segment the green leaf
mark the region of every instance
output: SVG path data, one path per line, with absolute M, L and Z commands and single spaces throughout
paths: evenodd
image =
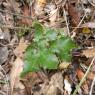
M 44 32 L 44 28 L 42 24 L 37 21 L 36 20 L 33 24 L 33 26 L 36 32 L 44 33 L 42 32 Z
M 52 29 L 48 29 L 45 36 L 47 40 L 48 39 L 50 41 L 56 40 L 57 38 L 58 33 Z
M 41 51 L 41 53 L 39 59 L 40 64 L 41 68 L 48 69 L 57 69 L 58 63 L 59 63 L 58 59 L 54 53 L 53 55 L 50 51 L 46 50 L 45 50 Z
M 22 72 L 22 76 L 23 75 L 29 72 L 32 72 L 40 70 L 41 68 L 46 69 L 57 69 L 58 63 L 59 63 L 58 59 L 55 54 L 53 54 L 46 49 L 41 50 L 31 49 L 33 50 L 29 49 L 28 50 L 25 55 L 25 62 L 24 71 Z
M 39 41 L 38 46 L 40 48 L 47 48 L 47 47 L 49 44 L 47 40 L 43 40 L 43 39 Z
M 57 55 L 61 61 L 69 61 L 67 62 L 71 61 L 71 56 L 70 51 L 75 48 L 76 48 L 76 43 L 75 45 L 74 41 L 70 40 L 72 39 L 68 37 L 64 37 L 60 38 L 52 43 L 50 46 L 52 47 L 50 48 L 52 52 L 57 54 Z
M 41 23 L 40 25 L 40 23 L 36 21 L 36 22 L 33 23 L 33 26 L 35 30 L 34 41 L 37 42 L 43 37 L 43 32 L 44 34 L 45 29 L 42 25 Z
M 35 33 L 33 41 L 31 44 L 26 50 L 24 58 L 24 62 L 25 64 L 24 69 L 22 73 L 22 75 L 24 75 L 29 72 L 33 72 L 41 70 L 41 68 L 46 69 L 57 69 L 59 63 L 64 61 L 68 62 L 71 61 L 72 57 L 71 54 L 71 50 L 77 47 L 74 41 L 69 37 L 64 35 L 64 33 L 62 33 L 62 31 L 51 29 L 48 29 L 42 26 L 40 23 L 36 22 L 35 22 L 33 26 L 35 30 Z

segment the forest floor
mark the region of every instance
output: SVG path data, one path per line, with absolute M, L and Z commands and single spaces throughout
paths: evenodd
M 95 1 L 93 0 L 0 0 L 0 95 L 95 95 Z M 25 61 L 25 60 L 30 62 L 32 65 L 32 62 L 38 60 L 37 54 L 34 56 L 32 53 L 30 57 L 28 53 L 27 59 L 25 59 L 25 54 L 27 51 L 28 46 L 34 41 L 35 36 L 34 35 L 36 27 L 38 32 L 42 31 L 43 27 L 56 30 L 57 32 L 61 31 L 64 34 L 70 38 L 67 39 L 73 40 L 77 45 L 77 47 L 71 50 L 70 49 L 71 61 L 68 62 L 64 60 L 59 61 L 58 68 L 54 69 L 56 65 L 54 66 L 45 65 L 46 61 L 48 63 L 53 63 L 51 62 L 57 59 L 52 59 L 54 56 L 49 60 L 49 52 L 44 53 L 43 58 L 36 62 L 38 63 L 43 62 L 44 59 L 44 66 L 47 66 L 47 69 L 43 69 L 43 67 L 41 67 L 39 71 L 31 72 L 35 67 L 36 69 L 36 65 L 32 69 L 31 65 L 25 65 Z M 21 73 L 23 72 L 24 66 L 26 66 L 28 73 L 24 74 L 24 77 L 21 77 Z M 68 43 L 69 44 L 63 43 L 67 45 L 67 47 L 63 45 L 65 47 L 62 47 L 68 49 L 66 48 L 72 47 L 72 42 L 68 42 Z M 39 22 L 38 26 L 36 25 L 34 30 L 33 24 L 35 21 Z M 44 42 L 40 44 L 40 42 L 38 42 L 40 45 L 43 51 Z M 54 38 L 56 34 L 55 34 L 50 37 L 50 40 Z M 66 53 L 68 54 L 64 56 L 67 58 L 67 57 L 69 53 Z M 61 38 L 57 35 L 59 40 Z M 60 52 L 63 54 L 62 59 L 64 55 L 64 53 Z M 33 59 L 35 60 L 32 60 L 32 54 L 33 55 Z M 61 42 L 60 45 L 58 46 L 61 46 Z

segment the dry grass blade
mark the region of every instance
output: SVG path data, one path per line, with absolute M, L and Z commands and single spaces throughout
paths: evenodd
M 94 57 L 91 62 L 91 63 L 88 68 L 84 76 L 81 80 L 79 84 L 77 86 L 73 94 L 71 95 L 76 95 L 76 94 L 80 87 L 83 83 L 85 80 L 87 76 L 90 71 L 92 65 L 93 65 L 95 58 L 95 57 Z
M 89 94 L 90 95 L 92 95 L 93 88 L 95 83 L 95 75 L 94 78 L 92 82 L 91 87 Z

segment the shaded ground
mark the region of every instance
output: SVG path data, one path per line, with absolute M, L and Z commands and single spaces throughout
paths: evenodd
M 95 95 L 95 90 L 94 92 L 95 87 L 94 83 L 95 79 L 95 4 L 94 0 L 69 0 L 71 1 L 65 0 L 32 0 L 34 1 L 28 0 L 0 0 L 0 95 L 72 95 L 70 94 L 77 95 Z M 56 29 L 63 29 L 66 35 L 68 35 L 78 44 L 79 48 L 76 49 L 71 52 L 72 56 L 72 61 L 70 65 L 66 66 L 64 61 L 61 65 L 58 70 L 44 70 L 37 72 L 27 74 L 22 80 L 19 76 L 22 71 L 23 67 L 23 58 L 25 50 L 33 38 L 33 31 L 32 24 L 34 20 L 38 20 L 41 23 L 47 27 L 53 28 Z M 76 88 L 76 87 L 82 79 L 86 73 L 88 69 L 89 65 L 91 65 L 91 67 L 87 76 L 86 75 L 86 79 L 81 86 L 77 94 L 73 94 Z

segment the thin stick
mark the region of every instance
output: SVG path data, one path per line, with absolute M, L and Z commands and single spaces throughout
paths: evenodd
M 95 7 L 95 4 L 92 3 L 91 0 L 88 0 L 89 3 L 94 7 Z
M 88 68 L 84 76 L 80 82 L 77 86 L 73 94 L 71 95 L 76 95 L 78 90 L 79 90 L 80 86 L 82 85 L 86 78 L 90 70 L 92 65 L 93 65 L 95 58 L 95 57 L 94 57 L 91 62 L 91 63 Z
M 18 27 L 16 26 L 12 27 L 4 25 L 0 25 L 0 28 L 4 28 L 15 29 L 20 29 L 27 30 L 31 27 Z
M 92 95 L 93 88 L 95 83 L 95 75 L 94 78 L 92 82 L 91 87 L 89 94 L 90 95 Z
M 77 26 L 72 32 L 75 32 L 79 26 L 80 26 L 84 19 L 87 13 L 87 10 L 81 20 Z
M 17 13 L 11 13 L 7 11 L 5 11 L 1 9 L 0 10 L 2 12 L 7 13 L 11 15 L 14 15 L 25 18 L 33 20 L 31 19 L 33 18 L 29 16 L 25 16 Z
M 69 37 L 70 36 L 69 25 L 67 19 L 65 8 L 64 10 L 63 8 L 64 12 L 64 16 L 66 23 L 67 28 L 68 32 Z
M 79 26 L 80 28 L 80 26 L 84 19 L 87 13 L 87 11 L 86 11 L 83 17 L 77 26 L 78 27 L 74 27 L 76 28 L 72 31 L 73 34 L 71 38 L 75 37 L 76 33 L 74 32 L 76 31 Z

